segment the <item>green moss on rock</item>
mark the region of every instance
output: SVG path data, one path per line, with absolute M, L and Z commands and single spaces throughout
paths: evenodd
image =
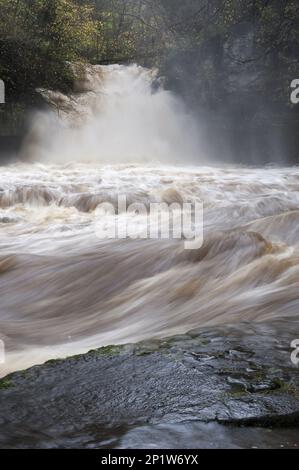
M 13 386 L 13 384 L 11 380 L 9 379 L 5 378 L 1 380 L 0 381 L 0 390 L 8 389 L 9 388 Z
M 117 345 L 108 345 L 104 347 L 102 347 L 102 348 L 90 351 L 88 354 L 91 354 L 103 356 L 107 355 L 108 356 L 113 356 L 117 355 L 121 353 L 124 347 L 125 346 Z

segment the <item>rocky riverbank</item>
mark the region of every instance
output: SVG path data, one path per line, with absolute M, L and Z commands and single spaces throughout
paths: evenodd
M 135 345 L 109 346 L 82 355 L 60 360 L 50 361 L 43 365 L 12 374 L 1 380 L 0 385 L 0 448 L 117 447 L 261 447 L 296 447 L 299 443 L 298 433 L 299 421 L 299 371 L 290 360 L 290 342 L 298 329 L 298 324 L 277 324 L 271 326 L 266 324 L 244 324 L 239 327 L 204 329 L 158 341 L 147 341 Z

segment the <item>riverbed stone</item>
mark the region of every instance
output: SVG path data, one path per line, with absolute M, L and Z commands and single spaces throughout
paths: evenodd
M 289 427 L 299 427 L 299 368 L 293 365 L 290 358 L 290 336 L 296 331 L 297 325 L 284 332 L 281 325 L 256 325 L 246 334 L 246 325 L 242 326 L 197 330 L 191 333 L 134 345 L 108 346 L 66 359 L 48 361 L 46 364 L 11 374 L 0 381 L 0 447 L 7 447 L 60 447 L 69 446 L 86 447 L 93 429 L 100 430 L 103 442 L 106 436 L 118 435 L 124 429 L 132 429 L 138 426 L 172 425 L 189 422 L 216 423 L 228 426 Z

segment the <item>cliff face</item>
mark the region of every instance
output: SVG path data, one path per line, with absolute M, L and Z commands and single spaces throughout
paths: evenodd
M 170 85 L 176 88 L 184 97 L 199 117 L 201 126 L 204 130 L 207 152 L 217 158 L 255 164 L 271 162 L 278 163 L 298 163 L 299 135 L 298 131 L 299 105 L 292 105 L 290 98 L 291 92 L 290 86 L 293 79 L 297 78 L 296 73 L 298 67 L 294 66 L 299 53 L 296 47 L 290 43 L 284 51 L 284 55 L 261 44 L 259 24 L 254 22 L 243 22 L 232 27 L 228 34 L 220 33 L 211 37 L 204 38 L 200 46 L 169 57 L 165 69 Z
M 223 111 L 228 118 L 228 122 L 235 137 L 236 149 L 244 160 L 254 163 L 271 162 L 282 163 L 286 162 L 293 163 L 298 162 L 298 146 L 299 142 L 298 127 L 299 109 L 292 105 L 290 99 L 291 91 L 290 84 L 295 77 L 288 64 L 279 60 L 275 51 L 266 51 L 260 47 L 257 41 L 257 31 L 254 25 L 248 23 L 234 28 L 232 36 L 224 45 L 223 65 L 225 78 L 223 94 L 226 98 Z
M 0 104 L 0 162 L 2 162 L 13 157 L 17 157 L 22 146 L 23 139 L 26 135 L 30 125 L 30 119 L 35 110 L 44 108 L 47 105 L 37 92 L 35 95 L 28 100 L 10 95 L 6 99 L 5 104 Z

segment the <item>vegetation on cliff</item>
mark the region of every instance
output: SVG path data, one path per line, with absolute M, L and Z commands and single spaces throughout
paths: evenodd
M 239 25 L 249 24 L 254 37 L 252 56 L 246 58 L 245 62 L 259 62 L 261 58 L 276 70 L 275 82 L 280 86 L 279 75 L 290 72 L 294 75 L 298 73 L 299 27 L 298 3 L 294 1 L 236 0 L 187 0 L 183 2 L 177 0 L 0 0 L 0 77 L 6 82 L 8 93 L 22 95 L 38 86 L 66 89 L 72 83 L 68 62 L 80 59 L 98 63 L 137 61 L 145 65 L 159 65 L 168 71 L 171 62 L 175 63 L 174 79 L 180 80 L 182 72 L 190 69 L 219 84 L 219 73 L 222 69 L 226 46 L 231 38 L 240 37 Z M 231 57 L 239 66 L 246 65 L 241 57 Z

